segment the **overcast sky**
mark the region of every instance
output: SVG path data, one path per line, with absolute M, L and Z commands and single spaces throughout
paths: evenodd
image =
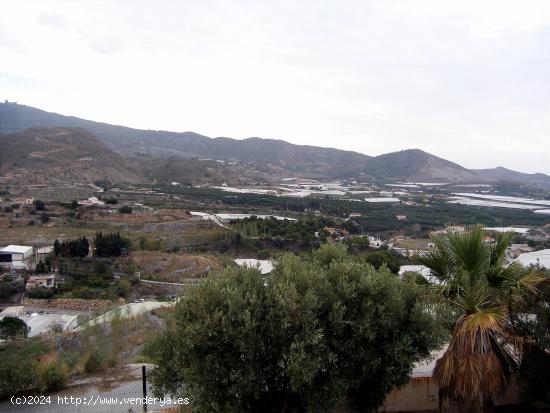
M 494 167 L 500 165 L 526 172 L 550 172 L 550 0 L 513 1 L 451 0 L 311 1 L 96 1 L 4 1 L 0 1 L 0 97 L 54 112 L 139 128 L 197 132 L 209 136 L 278 138 L 294 143 L 342 148 L 374 155 L 409 148 L 419 148 L 471 168 Z

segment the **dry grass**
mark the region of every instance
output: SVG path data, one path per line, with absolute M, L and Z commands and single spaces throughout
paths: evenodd
M 178 282 L 187 278 L 195 278 L 206 274 L 207 269 L 214 270 L 221 269 L 221 263 L 213 256 L 204 256 L 172 253 L 145 251 L 136 251 L 132 253 L 132 260 L 138 271 L 140 271 L 143 278 L 169 282 Z

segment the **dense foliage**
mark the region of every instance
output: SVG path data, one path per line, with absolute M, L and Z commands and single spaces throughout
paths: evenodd
M 418 286 L 405 283 L 386 270 L 377 271 L 371 266 L 347 254 L 342 246 L 323 246 L 309 261 L 290 255 L 282 257 L 270 277 L 265 278 L 255 269 L 231 268 L 201 284 L 176 306 L 176 327 L 159 335 L 149 348 L 149 354 L 159 367 L 151 373 L 156 394 L 174 393 L 191 397 L 194 412 L 327 412 L 342 404 L 358 411 L 365 411 L 380 405 L 391 388 L 407 383 L 413 363 L 425 357 L 440 344 L 440 332 Z
M 19 337 L 27 337 L 28 333 L 30 332 L 30 328 L 24 321 L 17 317 L 13 316 L 4 316 L 0 321 L 0 339 L 9 339 Z
M 54 247 L 53 252 L 56 257 L 66 257 L 70 258 L 79 257 L 86 257 L 89 252 L 89 242 L 86 237 L 82 237 L 75 240 L 71 240 L 59 242 L 60 241 L 56 239 L 54 242 Z
M 117 257 L 122 255 L 127 252 L 131 245 L 131 241 L 125 237 L 121 236 L 119 232 L 106 234 L 104 236 L 101 232 L 97 232 L 94 239 L 95 252 L 95 256 L 100 257 Z
M 532 225 L 546 225 L 547 217 L 528 210 L 501 208 L 492 208 L 451 204 L 439 199 L 433 194 L 425 194 L 424 198 L 416 200 L 417 205 L 406 205 L 399 203 L 389 205 L 334 199 L 326 199 L 309 197 L 303 198 L 295 198 L 237 193 L 230 194 L 220 190 L 209 188 L 195 188 L 167 185 L 161 185 L 156 189 L 162 192 L 183 195 L 196 199 L 220 202 L 227 207 L 268 208 L 281 211 L 304 212 L 319 211 L 324 214 L 342 218 L 348 217 L 350 213 L 361 213 L 362 216 L 354 219 L 365 232 L 379 232 L 405 229 L 409 235 L 416 235 L 425 234 L 431 230 L 455 223 L 470 224 L 482 224 L 486 226 Z M 408 216 L 406 222 L 398 221 L 395 216 L 399 214 Z
M 336 225 L 334 219 L 323 217 L 316 218 L 312 217 L 298 220 L 281 220 L 271 217 L 265 219 L 252 216 L 252 217 L 232 222 L 232 227 L 247 236 L 252 237 L 258 237 L 266 239 L 277 237 L 293 240 L 311 241 L 316 239 L 315 232 L 319 232 L 325 227 L 332 227 Z
M 399 271 L 401 265 L 401 261 L 405 258 L 398 253 L 392 250 L 382 250 L 378 251 L 374 251 L 364 255 L 363 258 L 366 262 L 374 266 L 376 269 L 380 269 L 383 265 L 387 266 L 392 273 L 397 274 Z
M 44 201 L 40 200 L 37 199 L 36 201 L 35 199 L 33 203 L 36 210 L 39 211 L 45 210 L 46 208 Z
M 0 283 L 0 298 L 5 299 L 3 298 L 8 298 L 12 296 L 25 290 L 25 282 L 18 280 L 13 281 L 5 277 Z

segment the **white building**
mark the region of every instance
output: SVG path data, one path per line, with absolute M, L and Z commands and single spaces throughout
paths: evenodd
M 550 269 L 550 249 L 545 249 L 543 250 L 537 251 L 520 254 L 515 261 L 525 266 L 529 266 L 533 265 Z
M 382 247 L 385 243 L 378 237 L 368 236 L 369 244 L 369 246 L 374 248 L 378 248 Z
M 239 266 L 251 268 L 255 268 L 259 269 L 262 275 L 272 272 L 273 268 L 273 261 L 269 260 L 246 259 L 235 259 L 234 262 Z
M 28 290 L 35 288 L 43 287 L 48 288 L 53 288 L 55 285 L 55 274 L 46 274 L 42 275 L 31 275 L 27 281 L 26 288 Z
M 33 253 L 33 246 L 8 245 L 0 250 L 0 255 L 5 256 L 3 257 L 9 256 L 9 259 L 3 261 L 13 262 L 14 261 L 23 261 L 31 257 Z
M 53 246 L 47 246 L 45 247 L 40 247 L 37 249 L 36 254 L 37 262 L 41 260 L 44 260 L 53 250 Z
M 106 203 L 100 200 L 96 197 L 91 197 L 86 200 L 82 200 L 78 201 L 78 205 L 87 206 L 102 206 Z

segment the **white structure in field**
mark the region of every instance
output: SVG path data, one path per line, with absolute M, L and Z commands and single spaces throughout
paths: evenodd
M 100 200 L 96 197 L 91 197 L 86 200 L 82 200 L 78 201 L 78 205 L 87 206 L 102 206 L 106 203 Z
M 36 258 L 37 262 L 41 260 L 44 260 L 53 250 L 53 246 L 44 246 L 46 247 L 41 247 L 37 248 L 36 253 Z
M 239 266 L 251 268 L 255 268 L 259 269 L 262 275 L 272 272 L 273 268 L 273 261 L 269 260 L 246 259 L 235 259 L 234 262 Z
M 515 261 L 525 266 L 529 266 L 533 265 L 550 269 L 550 249 L 545 249 L 543 250 L 537 251 L 520 254 Z
M 53 288 L 55 285 L 55 274 L 45 274 L 41 275 L 31 275 L 27 281 L 26 288 L 28 290 L 35 288 L 43 287 L 48 288 Z
M 379 237 L 369 236 L 368 235 L 369 245 L 369 246 L 374 248 L 378 248 L 382 247 L 385 243 Z
M 0 255 L 6 256 L 10 256 L 9 261 L 13 262 L 14 261 L 23 261 L 31 257 L 33 253 L 33 246 L 8 245 L 0 250 Z

